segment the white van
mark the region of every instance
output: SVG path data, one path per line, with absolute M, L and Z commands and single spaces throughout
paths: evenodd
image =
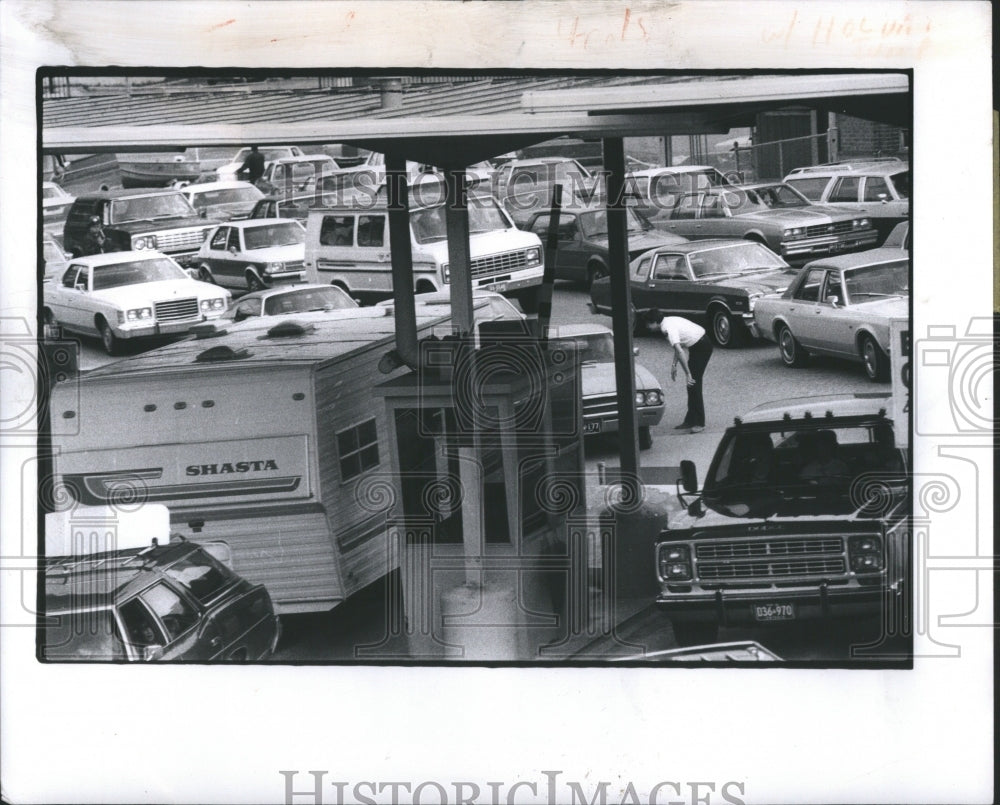
M 361 206 L 310 210 L 307 224 L 305 263 L 307 281 L 339 285 L 353 297 L 369 302 L 391 297 L 392 282 L 388 214 L 384 203 Z M 494 291 L 518 299 L 524 312 L 534 312 L 543 275 L 543 247 L 537 235 L 517 229 L 511 219 L 492 196 L 470 196 L 468 205 L 473 289 Z M 450 283 L 444 204 L 438 204 L 410 210 L 414 286 L 417 293 L 448 290 Z

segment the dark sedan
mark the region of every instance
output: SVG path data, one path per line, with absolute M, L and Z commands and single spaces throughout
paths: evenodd
M 756 301 L 766 294 L 785 291 L 797 272 L 764 245 L 742 240 L 701 240 L 657 248 L 632 261 L 629 270 L 633 306 L 636 314 L 637 331 L 642 331 L 643 314 L 654 309 L 706 323 L 709 335 L 718 346 L 726 348 L 737 346 L 749 335 Z M 591 288 L 592 306 L 595 312 L 611 315 L 610 281 L 605 277 L 594 282 Z
M 558 232 L 558 247 L 554 278 L 586 283 L 589 287 L 598 278 L 607 276 L 609 260 L 607 214 L 605 207 L 584 209 L 565 209 L 561 211 Z M 668 233 L 658 232 L 628 208 L 627 215 L 629 254 L 630 260 L 656 247 L 686 242 L 686 238 Z M 537 234 L 544 244 L 548 235 L 550 213 L 544 212 L 536 214 L 529 219 L 524 228 Z

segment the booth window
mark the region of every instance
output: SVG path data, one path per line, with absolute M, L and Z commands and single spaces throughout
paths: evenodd
M 370 419 L 354 427 L 336 433 L 341 476 L 342 482 L 346 482 L 379 465 L 379 457 L 376 424 L 374 419 Z

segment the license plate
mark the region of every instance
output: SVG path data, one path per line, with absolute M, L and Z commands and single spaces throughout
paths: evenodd
M 793 603 L 777 603 L 775 604 L 755 604 L 751 606 L 753 616 L 756 621 L 778 621 L 795 619 L 796 615 L 795 606 Z
M 602 424 L 600 420 L 590 421 L 584 422 L 583 429 L 583 434 L 589 434 L 600 433 Z
M 502 293 L 506 292 L 508 286 L 506 282 L 499 282 L 487 286 L 487 290 L 490 290 L 498 293 Z

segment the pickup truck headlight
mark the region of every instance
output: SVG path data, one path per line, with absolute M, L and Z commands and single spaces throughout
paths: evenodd
M 857 573 L 874 573 L 883 570 L 882 541 L 878 536 L 860 536 L 851 538 L 849 542 L 849 553 L 851 570 Z
M 223 310 L 226 306 L 225 298 L 213 298 L 211 299 L 205 299 L 200 301 L 200 307 L 203 312 L 208 312 L 214 310 Z
M 132 246 L 133 250 L 137 250 L 156 249 L 157 243 L 155 235 L 143 235 L 139 236 L 133 237 L 132 242 Z
M 129 322 L 152 319 L 152 309 L 149 307 L 141 307 L 143 308 L 130 309 L 125 312 L 125 320 Z
M 283 262 L 272 262 L 267 264 L 264 269 L 264 274 L 269 275 L 273 273 L 284 271 L 285 265 Z
M 527 249 L 525 253 L 526 265 L 530 267 L 533 267 L 541 263 L 541 250 L 539 246 L 535 248 Z
M 448 263 L 446 263 L 441 265 L 442 279 L 444 283 L 450 283 L 450 268 Z
M 870 219 L 866 218 L 862 218 L 858 219 L 853 219 L 852 224 L 854 229 L 865 229 L 871 227 Z
M 662 545 L 659 550 L 659 573 L 662 579 L 667 580 L 687 581 L 692 578 L 690 551 L 689 546 L 679 545 Z

